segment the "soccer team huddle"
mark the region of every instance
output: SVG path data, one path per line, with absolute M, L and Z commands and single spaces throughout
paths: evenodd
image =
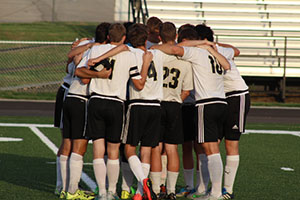
M 67 74 L 57 93 L 55 112 L 55 126 L 61 128 L 63 139 L 57 155 L 57 174 L 56 193 L 62 199 L 96 199 L 103 200 L 124 199 L 143 200 L 169 199 L 173 200 L 177 197 L 200 200 L 225 199 L 234 199 L 233 186 L 239 163 L 239 151 L 238 147 L 240 136 L 245 130 L 245 120 L 250 107 L 250 99 L 248 88 L 234 63 L 234 58 L 240 54 L 237 48 L 229 44 L 215 43 L 212 29 L 204 24 L 195 25 L 189 24 L 182 25 L 178 30 L 172 22 L 163 22 L 156 17 L 150 17 L 145 25 L 137 23 L 102 23 L 97 26 L 94 39 L 83 38 L 74 42 L 68 56 Z M 93 140 L 93 169 L 98 188 L 98 192 L 89 192 L 78 188 L 83 166 L 83 160 L 89 140 Z M 175 191 L 180 166 L 178 145 L 182 145 L 183 174 L 186 186 L 179 191 Z M 226 164 L 224 168 L 218 145 L 224 137 L 226 150 Z M 120 171 L 122 175 L 121 193 L 117 195 L 117 187 Z M 194 151 L 198 160 L 192 160 Z M 197 181 L 194 185 L 194 167 Z M 133 184 L 136 179 L 137 188 L 133 188 Z

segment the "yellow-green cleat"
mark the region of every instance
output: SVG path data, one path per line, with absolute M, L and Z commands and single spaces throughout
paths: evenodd
M 65 191 L 62 190 L 59 196 L 59 199 L 66 199 L 66 195 L 67 195 Z
M 87 193 L 83 191 L 78 189 L 74 194 L 72 194 L 68 192 L 66 194 L 66 199 L 69 200 L 92 200 L 96 197 L 95 196 L 88 194 Z

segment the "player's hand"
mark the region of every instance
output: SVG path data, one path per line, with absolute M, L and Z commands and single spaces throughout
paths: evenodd
M 143 62 L 145 63 L 149 63 L 150 65 L 150 61 L 151 62 L 153 58 L 153 55 L 150 51 L 146 51 L 143 55 Z
M 96 77 L 101 78 L 107 78 L 111 75 L 112 69 L 113 68 L 108 69 L 104 68 L 100 71 L 96 73 L 99 75 Z
M 88 66 L 94 66 L 96 63 L 101 61 L 102 60 L 98 60 L 98 61 L 94 59 L 89 59 L 87 63 Z

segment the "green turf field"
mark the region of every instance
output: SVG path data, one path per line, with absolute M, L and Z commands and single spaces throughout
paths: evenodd
M 299 147 L 300 139 L 299 135 L 300 125 L 286 126 L 288 125 L 260 124 L 248 124 L 246 129 L 275 130 L 281 130 L 298 131 L 298 136 L 291 135 L 253 134 L 242 135 L 240 149 L 241 156 L 240 165 L 234 189 L 237 200 L 268 199 L 299 199 L 299 187 L 300 173 L 299 169 L 300 163 L 300 156 Z M 18 200 L 37 199 L 55 199 L 57 198 L 53 193 L 55 187 L 56 173 L 54 164 L 56 157 L 54 153 L 33 131 L 28 128 L 22 127 L 6 127 L 0 126 L 0 139 L 4 137 L 18 138 L 22 138 L 22 141 L 14 142 L 0 142 L 0 199 L 14 199 Z M 28 118 L 0 117 L 0 123 L 32 123 L 36 124 L 45 123 L 51 124 L 52 118 Z M 55 128 L 39 128 L 37 129 L 58 147 L 61 139 L 59 130 Z M 92 146 L 90 144 L 84 161 L 86 164 L 83 169 L 86 174 L 94 181 L 93 168 L 89 163 L 92 163 Z M 184 186 L 183 176 L 181 172 L 177 184 L 177 190 Z M 281 169 L 282 167 L 294 169 L 294 171 L 285 171 Z M 224 157 L 224 148 L 222 143 L 221 148 L 223 159 Z M 89 189 L 83 182 L 81 184 L 84 188 Z M 120 184 L 118 189 L 120 192 Z

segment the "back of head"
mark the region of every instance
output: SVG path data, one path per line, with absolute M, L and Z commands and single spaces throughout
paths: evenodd
M 210 27 L 205 25 L 206 24 L 200 24 L 196 26 L 195 29 L 199 37 L 199 39 L 203 40 L 206 39 L 209 41 L 213 42 L 214 40 L 214 33 Z
M 159 32 L 160 24 L 161 26 L 162 22 L 159 18 L 155 17 L 150 17 L 147 21 L 147 23 L 146 23 L 149 33 L 150 34 L 154 34 Z
M 106 22 L 102 22 L 104 23 L 100 23 L 96 28 L 95 35 L 95 42 L 102 43 L 106 42 L 107 41 L 108 31 L 109 28 L 111 24 Z
M 134 24 L 136 23 L 130 22 L 124 22 L 123 24 L 126 29 L 126 38 L 124 42 L 125 44 L 129 43 L 128 38 L 128 32 L 130 27 Z
M 188 24 L 181 25 L 178 30 L 178 34 L 182 31 L 186 29 L 194 29 L 195 26 L 191 24 L 187 23 Z
M 119 23 L 114 23 L 116 24 L 112 24 L 109 28 L 109 33 L 108 33 L 110 41 L 111 42 L 120 42 L 122 40 L 123 36 L 126 36 L 126 29 L 123 25 Z
M 141 46 L 145 46 L 145 42 L 146 42 L 148 36 L 147 27 L 143 24 L 132 24 L 134 25 L 130 26 L 129 30 L 127 36 L 128 34 L 128 40 L 132 46 L 136 48 Z
M 171 41 L 175 41 L 176 37 L 176 29 L 175 25 L 171 22 L 167 22 L 163 23 L 160 27 L 160 31 L 159 33 L 163 43 L 165 43 Z
M 184 39 L 187 40 L 196 40 L 198 39 L 198 35 L 196 31 L 194 29 L 190 28 L 187 28 L 183 30 L 179 33 L 178 38 L 178 43 L 182 42 Z

